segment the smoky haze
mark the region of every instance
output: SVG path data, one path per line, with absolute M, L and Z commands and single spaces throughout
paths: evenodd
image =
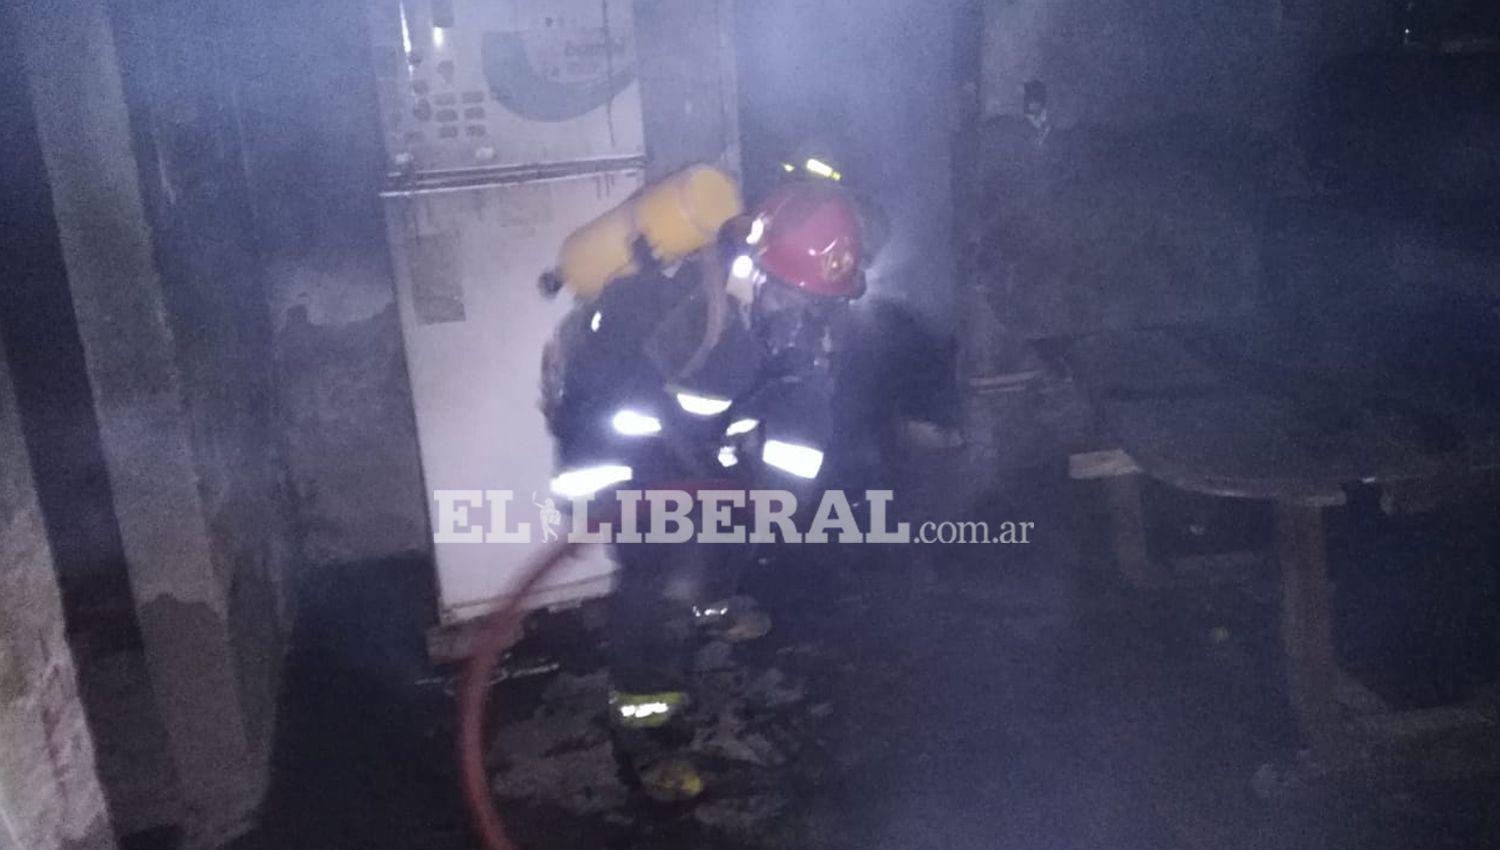
M 847 183 L 879 204 L 891 221 L 891 238 L 871 269 L 871 294 L 902 303 L 937 330 L 949 330 L 953 321 L 953 258 L 951 253 L 950 150 L 955 98 L 953 55 L 955 5 L 951 2 L 915 3 L 908 0 L 838 0 L 815 4 L 777 0 L 739 6 L 737 22 L 745 177 L 750 196 L 755 198 L 774 179 L 781 159 L 809 146 L 828 149 L 843 167 Z

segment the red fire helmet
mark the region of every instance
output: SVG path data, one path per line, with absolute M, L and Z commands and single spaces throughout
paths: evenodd
M 770 194 L 757 208 L 752 234 L 757 236 L 758 263 L 767 274 L 783 283 L 817 295 L 833 297 L 857 297 L 862 294 L 864 285 L 861 269 L 862 234 L 855 204 L 845 191 L 828 183 L 799 182 L 782 186 Z

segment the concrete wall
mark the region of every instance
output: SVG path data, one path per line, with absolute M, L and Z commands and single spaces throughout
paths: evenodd
M 155 703 L 165 727 L 180 789 L 180 816 L 188 847 L 213 847 L 247 827 L 264 793 L 286 614 L 281 589 L 290 554 L 271 404 L 270 346 L 258 260 L 251 237 L 238 148 L 218 60 L 234 5 L 67 0 L 25 6 L 22 25 L 32 94 L 58 227 Z
M 1302 96 L 1319 62 L 1329 54 L 1363 49 L 1393 37 L 1395 4 L 1369 0 L 1335 0 L 1322 4 L 1289 0 L 1232 0 L 1211 4 L 1183 0 L 987 0 L 983 97 L 986 114 L 1019 114 L 1022 83 L 1033 78 L 1048 83 L 1053 117 L 1059 125 L 1089 124 L 1132 125 L 1186 113 L 1242 122 L 1267 130 L 1280 127 Z
M 0 204 L 0 243 L 7 246 L 6 284 L 0 287 L 0 330 L 20 411 L 37 494 L 57 570 L 68 634 L 95 749 L 97 767 L 114 826 L 120 836 L 175 822 L 181 808 L 170 750 L 146 671 L 126 564 L 64 262 L 29 89 L 24 86 L 0 87 L 0 112 L 12 117 L 6 133 L 0 133 L 0 161 L 6 164 L 5 196 Z M 0 9 L 0 77 L 25 80 L 21 42 L 8 9 Z
M 233 68 L 221 61 L 241 33 L 256 24 L 255 13 L 243 3 L 124 0 L 114 5 L 115 36 L 132 123 L 132 141 L 172 335 L 201 507 L 213 549 L 215 579 L 223 589 L 248 739 L 253 749 L 269 745 L 283 630 L 290 620 L 283 573 L 294 558 L 290 506 L 285 487 L 271 363 L 271 331 L 238 134 L 240 118 L 234 112 Z
M 968 279 L 964 349 L 965 373 L 974 381 L 1027 366 L 1027 341 L 1233 317 L 1267 306 L 1275 220 L 1286 218 L 1285 204 L 1311 195 L 1314 182 L 1297 145 L 1319 70 L 1329 58 L 1395 42 L 1394 4 L 1378 0 L 1222 0 L 977 0 L 983 8 L 978 112 L 983 116 L 972 141 L 978 163 L 970 224 L 975 242 Z M 968 403 L 969 435 L 982 468 L 1008 452 L 1007 462 L 1028 463 L 1055 447 L 1055 428 L 1001 397 L 973 392 Z M 1051 130 L 1043 140 L 1021 116 L 1023 84 L 1034 78 L 1048 85 Z
M 1288 216 L 1285 203 L 1314 196 L 1319 173 L 1308 166 L 1318 152 L 1308 145 L 1320 121 L 1363 100 L 1379 115 L 1426 97 L 1398 97 L 1399 86 L 1372 73 L 1362 95 L 1353 87 L 1336 97 L 1327 92 L 1326 68 L 1340 64 L 1362 72 L 1387 63 L 1368 52 L 1396 45 L 1395 5 L 1377 0 L 1341 0 L 1312 4 L 1280 0 L 1230 0 L 1210 6 L 1187 0 L 993 0 L 985 8 L 981 107 L 989 116 L 979 141 L 986 164 L 980 255 L 976 266 L 994 296 L 995 321 L 1016 337 L 1071 336 L 1103 329 L 1159 325 L 1235 315 L 1263 306 L 1273 223 Z M 1020 116 L 1023 83 L 1032 78 L 1048 84 L 1052 130 L 1041 145 Z M 1356 182 L 1378 187 L 1422 170 L 1405 164 L 1362 173 Z M 1408 149 L 1388 133 L 1359 141 L 1376 150 Z M 1424 161 L 1482 160 L 1478 133 L 1468 147 L 1476 156 L 1425 156 Z M 1430 121 L 1402 121 L 1420 134 Z
M 129 611 L 129 589 L 82 352 L 68 290 L 29 90 L 21 84 L 0 88 L 0 113 L 9 116 L 6 131 L 0 135 L 0 162 L 5 163 L 4 199 L 0 203 L 0 243 L 6 246 L 5 285 L 0 287 L 0 334 L 5 340 L 30 455 L 35 465 L 45 467 L 49 474 L 35 481 L 64 593 L 64 605 L 99 615 L 120 605 Z M 12 15 L 0 6 L 0 77 L 21 81 L 26 74 Z
M 11 850 L 106 850 L 115 846 L 104 799 L 96 776 L 93 745 L 79 697 L 72 654 L 67 644 L 57 580 L 38 505 L 8 366 L 0 349 L 0 849 Z
M 394 286 L 378 193 L 383 185 L 385 163 L 364 3 L 359 0 L 268 0 L 246 6 L 253 20 L 240 27 L 224 59 L 233 69 L 245 168 L 250 189 L 255 230 L 264 262 L 284 446 L 296 504 L 304 558 L 312 566 L 427 551 L 430 547 L 409 386 L 394 299 Z
M 716 162 L 736 173 L 740 172 L 739 106 L 731 0 L 634 0 L 634 18 L 644 129 L 647 140 L 647 180 L 653 179 L 695 162 Z

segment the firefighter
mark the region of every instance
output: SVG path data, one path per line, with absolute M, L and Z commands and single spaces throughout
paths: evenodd
M 730 220 L 717 241 L 671 267 L 651 262 L 647 251 L 640 252 L 640 271 L 610 282 L 574 319 L 564 324 L 546 359 L 544 405 L 564 463 L 591 427 L 656 381 L 668 396 L 735 397 L 744 388 L 789 383 L 831 399 L 833 349 L 830 329 L 845 306 L 863 292 L 863 243 L 858 214 L 846 192 L 831 181 L 791 183 L 777 188 L 748 215 Z M 689 543 L 619 543 L 614 549 L 620 568 L 609 611 L 608 654 L 611 671 L 610 711 L 617 747 L 649 796 L 664 801 L 689 800 L 702 790 L 702 779 L 683 751 L 693 734 L 682 720 L 691 703 L 691 659 L 704 631 L 729 641 L 755 639 L 769 631 L 769 618 L 746 597 L 736 595 L 735 575 L 746 567 L 750 548 Z M 633 471 L 646 489 L 655 481 L 679 482 L 693 473 L 671 466 L 670 453 L 658 453 L 655 469 Z
M 862 471 L 849 473 L 859 480 L 884 474 L 894 454 L 908 449 L 926 452 L 954 449 L 963 443 L 956 423 L 957 411 L 956 388 L 942 376 L 953 374 L 954 345 L 925 326 L 898 299 L 866 298 L 845 330 L 846 362 L 857 361 L 855 381 L 840 383 L 846 459 Z M 833 183 L 844 189 L 854 206 L 864 242 L 862 262 L 867 274 L 891 235 L 892 224 L 883 207 L 859 186 L 859 176 L 840 153 L 850 151 L 850 145 L 819 138 L 802 143 L 780 161 L 777 174 L 780 183 Z M 1028 83 L 1028 96 L 1040 99 L 1039 113 L 1028 99 L 1027 114 L 1046 126 L 1044 85 Z M 921 363 L 925 369 L 912 369 L 913 361 Z M 884 427 L 871 427 L 873 422 L 884 422 Z

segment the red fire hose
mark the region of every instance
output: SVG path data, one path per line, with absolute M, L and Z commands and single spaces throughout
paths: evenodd
M 568 559 L 579 545 L 571 542 L 560 542 L 543 552 L 525 574 L 502 608 L 491 615 L 482 623 L 474 652 L 466 668 L 459 696 L 459 717 L 458 756 L 464 797 L 486 850 L 518 850 L 507 835 L 491 791 L 485 766 L 484 722 L 492 674 L 502 655 L 522 629 L 523 602 L 551 571 Z

